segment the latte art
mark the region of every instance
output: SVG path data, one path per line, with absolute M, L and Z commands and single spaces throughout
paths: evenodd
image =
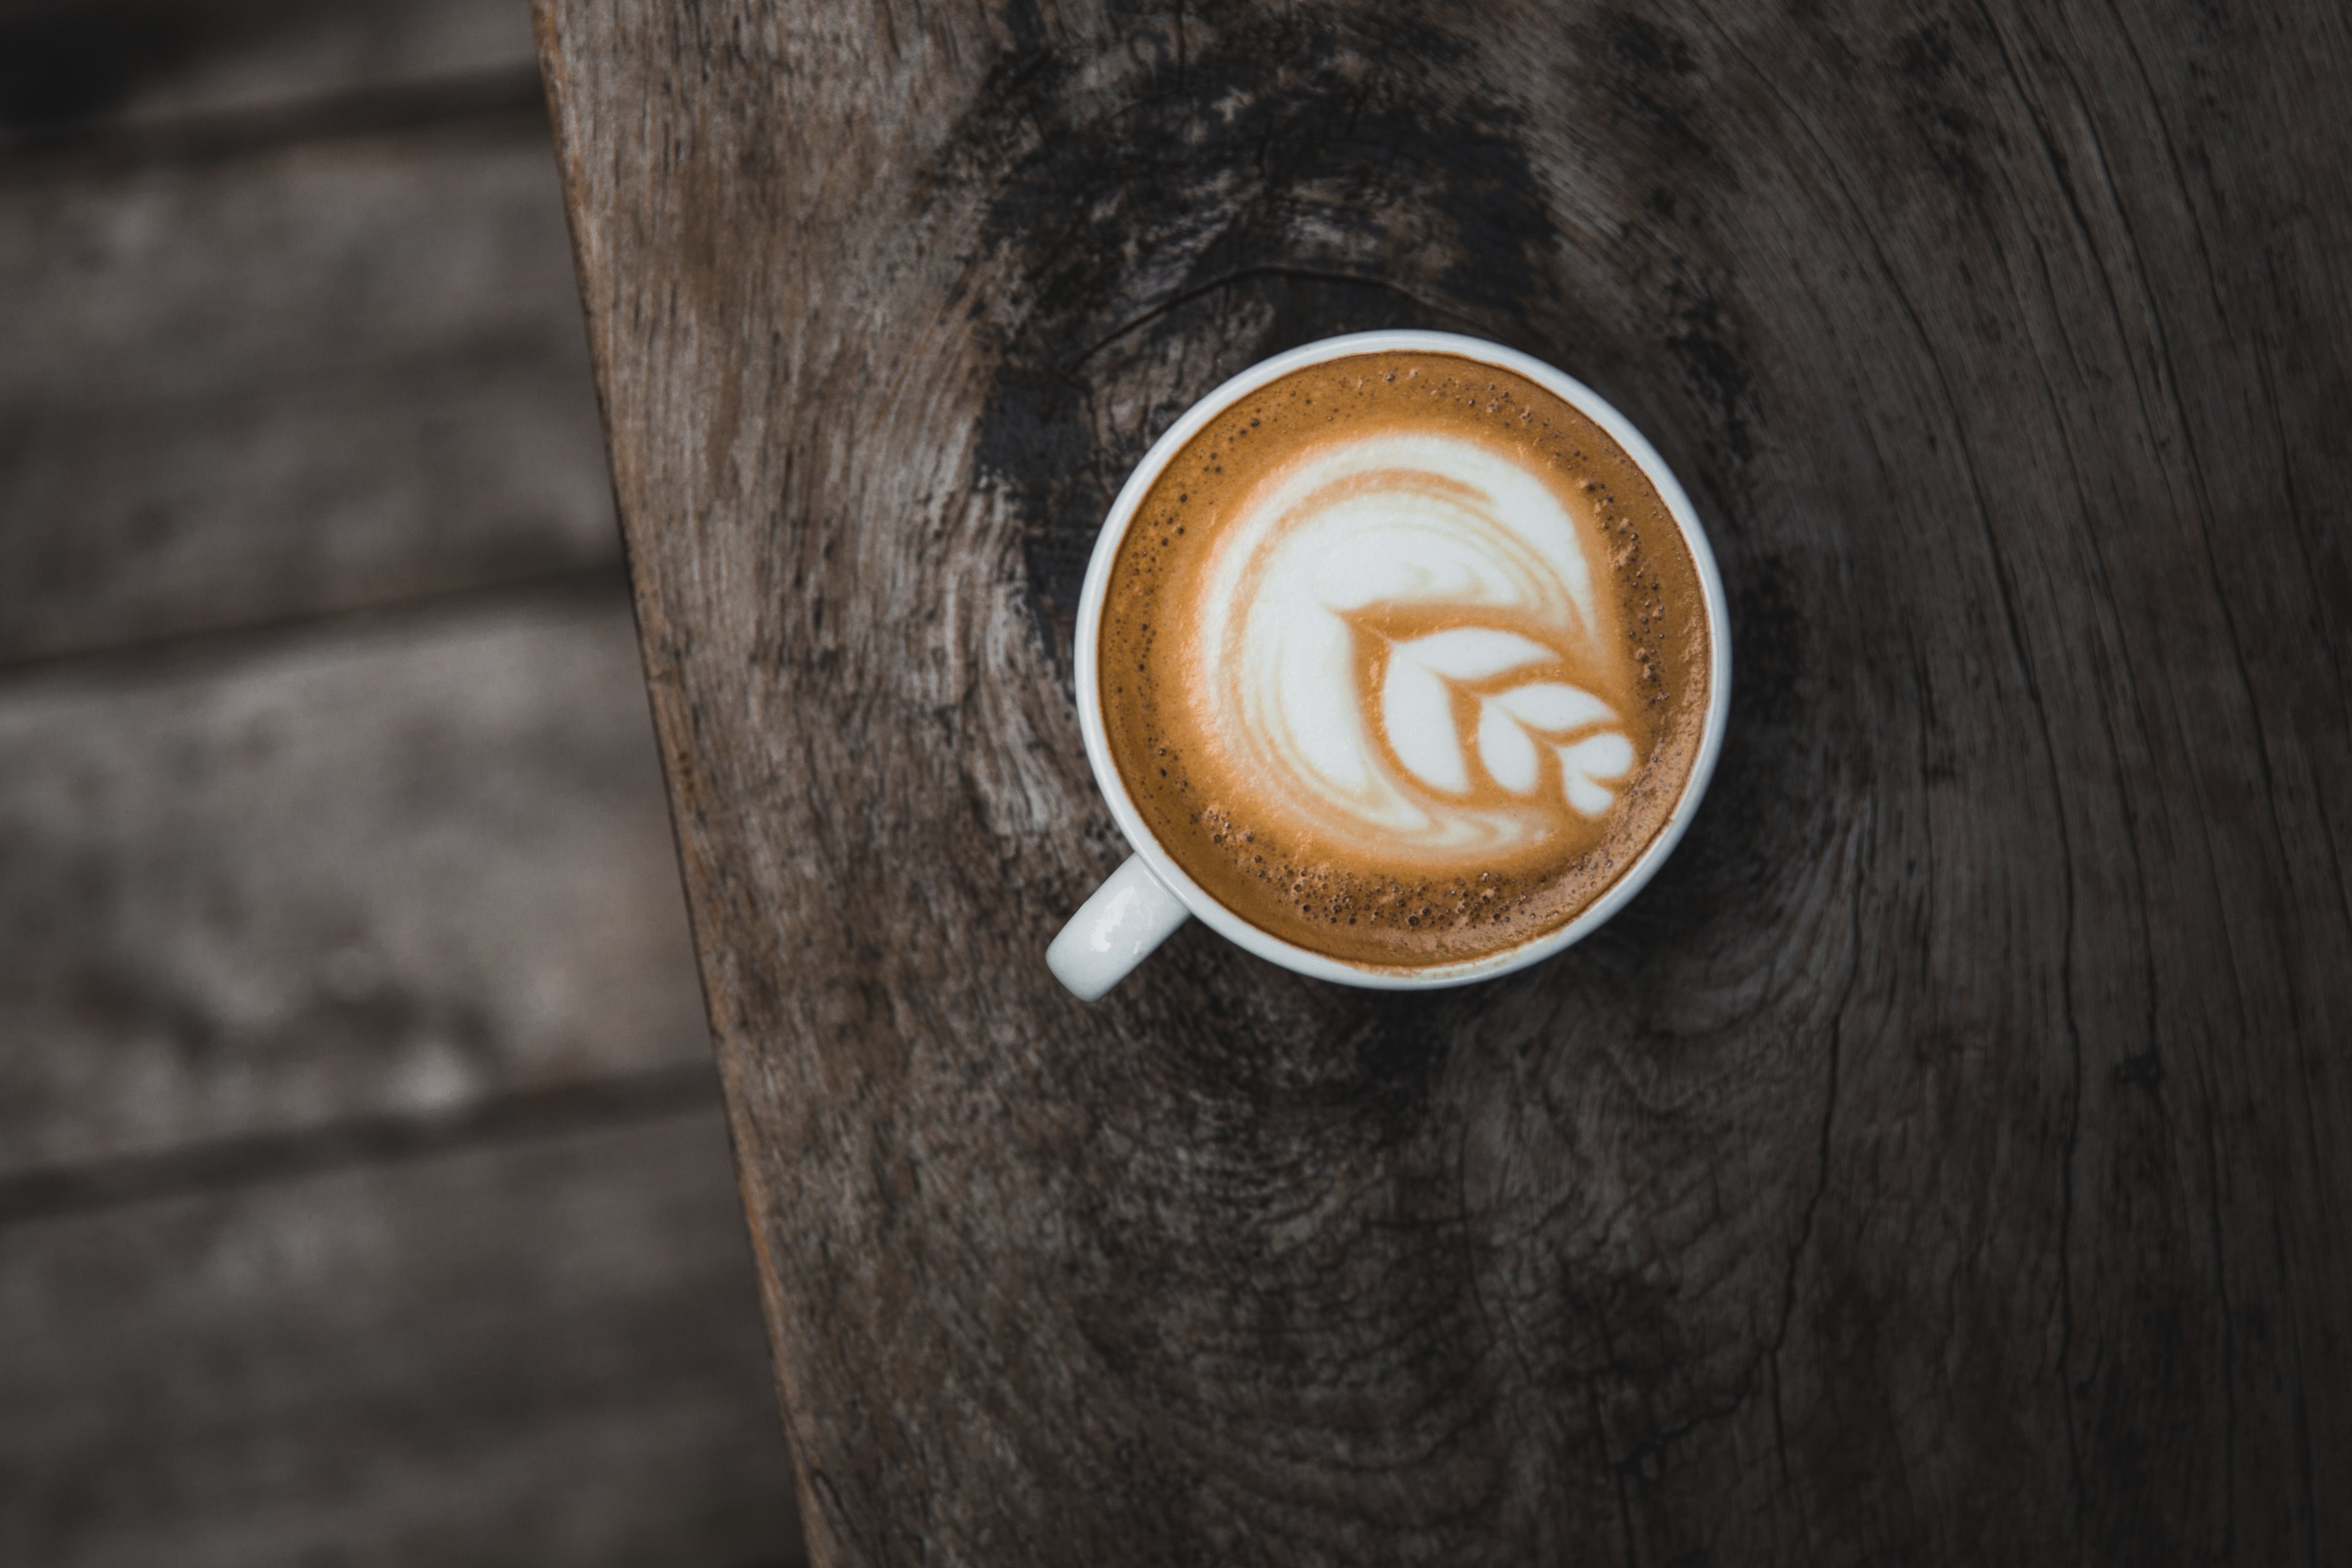
M 1470 789 L 1447 680 L 1523 668 L 1550 659 L 1550 650 L 1514 633 L 1465 628 L 1395 645 L 1391 650 L 1381 710 L 1389 744 L 1409 772 L 1428 786 L 1459 795 Z M 1592 726 L 1615 723 L 1615 712 L 1591 693 L 1563 682 L 1541 679 L 1477 695 L 1475 731 L 1479 762 L 1490 779 L 1514 796 L 1537 795 L 1545 763 L 1532 734 L 1559 737 Z M 1570 807 L 1589 819 L 1602 816 L 1616 798 L 1602 782 L 1621 778 L 1633 766 L 1635 753 L 1627 736 L 1613 729 L 1554 747 L 1562 797 Z
M 1224 521 L 1202 586 L 1195 685 L 1223 749 L 1263 782 L 1267 802 L 1338 843 L 1433 865 L 1478 861 L 1525 847 L 1561 829 L 1565 815 L 1597 819 L 1616 798 L 1608 785 L 1633 768 L 1634 749 L 1597 686 L 1621 689 L 1578 524 L 1544 480 L 1507 456 L 1459 435 L 1401 432 L 1328 443 L 1275 473 Z
M 1517 946 L 1570 921 L 1631 866 L 1671 816 L 1696 756 L 1709 699 L 1710 643 L 1698 574 L 1676 523 L 1636 463 L 1561 397 L 1507 370 L 1440 353 L 1395 352 L 1332 359 L 1273 381 L 1224 407 L 1163 467 L 1129 526 L 1105 589 L 1096 658 L 1105 738 L 1129 798 L 1155 837 L 1202 889 L 1252 924 L 1316 952 L 1370 966 L 1415 967 L 1454 963 Z

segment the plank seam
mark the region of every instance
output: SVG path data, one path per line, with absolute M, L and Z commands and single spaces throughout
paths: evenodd
M 293 1131 L 225 1139 L 181 1149 L 58 1167 L 37 1168 L 0 1176 L 0 1227 L 116 1208 L 144 1202 L 281 1183 L 364 1165 L 391 1163 L 720 1110 L 720 1095 L 714 1064 L 696 1061 L 614 1078 L 506 1094 L 446 1113 L 368 1115 Z

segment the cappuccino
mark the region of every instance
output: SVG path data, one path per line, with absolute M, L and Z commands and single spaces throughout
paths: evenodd
M 1641 468 L 1598 425 L 1549 390 L 1510 371 L 1441 352 L 1362 353 L 1307 366 L 1246 394 L 1209 421 L 1161 469 L 1118 547 L 1103 600 L 1097 660 L 1104 734 L 1121 783 L 1150 831 L 1200 888 L 1244 921 L 1301 948 L 1353 964 L 1402 970 L 1460 963 L 1517 948 L 1567 925 L 1623 875 L 1673 817 L 1700 755 L 1710 700 L 1712 645 L 1701 575 L 1670 510 Z

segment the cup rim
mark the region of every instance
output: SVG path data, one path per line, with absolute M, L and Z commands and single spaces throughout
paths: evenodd
M 1707 537 L 1681 484 L 1651 443 L 1612 405 L 1581 382 L 1522 352 L 1462 334 L 1398 328 L 1337 336 L 1302 345 L 1252 365 L 1198 400 L 1154 443 L 1118 492 L 1100 531 L 1084 579 L 1076 623 L 1074 663 L 1082 736 L 1096 781 L 1129 845 L 1195 918 L 1255 955 L 1313 977 L 1373 990 L 1444 989 L 1493 978 L 1539 962 L 1570 947 L 1610 919 L 1643 888 L 1683 837 L 1711 781 L 1727 721 L 1730 681 L 1728 616 L 1719 574 Z M 1266 931 L 1230 910 L 1194 881 L 1160 844 L 1137 811 L 1111 757 L 1102 714 L 1097 663 L 1100 621 L 1112 566 L 1144 498 L 1170 460 L 1207 424 L 1241 397 L 1304 367 L 1356 355 L 1396 352 L 1443 353 L 1511 371 L 1546 388 L 1592 420 L 1635 462 L 1663 500 L 1695 562 L 1711 635 L 1710 697 L 1698 753 L 1668 822 L 1604 893 L 1565 925 L 1505 950 L 1444 964 L 1412 967 L 1361 964 L 1319 953 Z

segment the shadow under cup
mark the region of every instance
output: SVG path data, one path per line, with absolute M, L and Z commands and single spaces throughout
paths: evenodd
M 1047 952 L 1054 973 L 1082 999 L 1099 997 L 1189 917 L 1292 971 L 1359 986 L 1408 990 L 1460 984 L 1517 970 L 1570 945 L 1633 898 L 1679 839 L 1712 774 L 1728 708 L 1729 666 L 1723 594 L 1711 551 L 1683 489 L 1639 431 L 1588 387 L 1512 349 L 1448 333 L 1387 331 L 1324 340 L 1254 366 L 1202 399 L 1155 444 L 1118 496 L 1095 549 L 1081 596 L 1076 659 L 1081 728 L 1098 785 L 1135 853 L 1068 922 Z M 1151 758 L 1145 779 L 1121 776 L 1118 752 Z M 1162 658 L 1154 640 L 1172 624 L 1186 629 Z

